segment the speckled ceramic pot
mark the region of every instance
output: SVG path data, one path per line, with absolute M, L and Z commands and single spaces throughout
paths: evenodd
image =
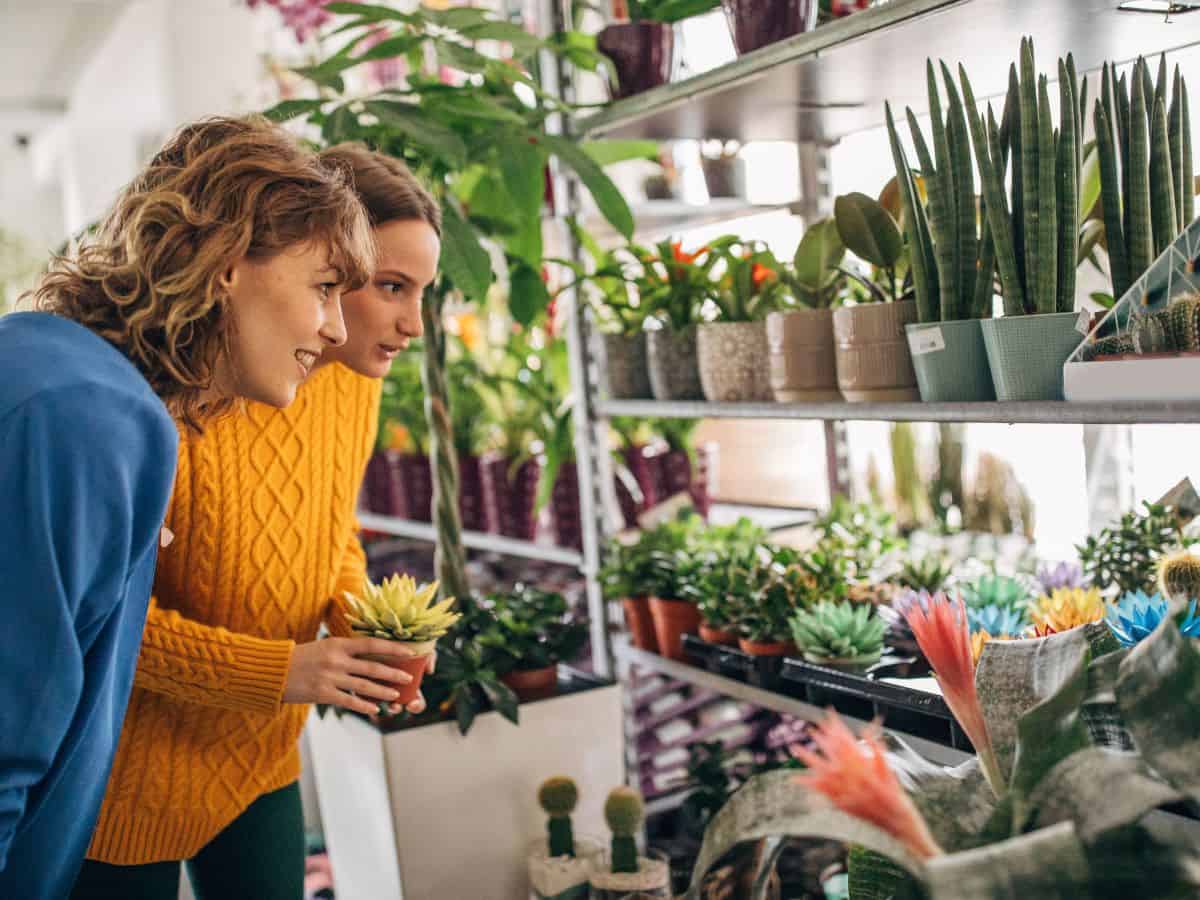
M 904 328 L 917 320 L 915 300 L 895 303 L 873 303 L 841 308 L 834 311 L 833 320 L 839 389 L 848 402 L 888 402 L 915 401 L 919 399 L 916 377 Z
M 697 326 L 693 325 L 680 331 L 661 329 L 647 333 L 647 356 L 650 382 L 654 399 L 666 401 L 696 401 L 704 398 L 699 372 L 697 340 Z
M 735 322 L 731 323 L 708 323 L 700 326 L 697 339 L 700 376 L 705 398 L 711 402 L 770 402 L 772 398 L 767 357 L 767 343 L 765 322 Z
M 652 395 L 647 365 L 646 336 L 645 332 L 632 336 L 605 333 L 602 337 L 608 390 L 611 399 L 651 399 Z

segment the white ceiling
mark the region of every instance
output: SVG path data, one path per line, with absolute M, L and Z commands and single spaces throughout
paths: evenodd
M 0 0 L 0 131 L 34 130 L 52 121 L 63 112 L 79 74 L 108 34 L 120 13 L 129 5 L 129 0 Z

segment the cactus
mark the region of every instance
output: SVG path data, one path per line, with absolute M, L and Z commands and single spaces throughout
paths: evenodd
M 644 808 L 642 799 L 638 792 L 628 786 L 620 786 L 611 791 L 605 803 L 604 814 L 609 827 L 612 832 L 611 845 L 611 872 L 616 873 L 635 873 L 639 871 L 638 855 L 635 838 L 644 814 Z
M 1160 313 L 1156 313 L 1139 318 L 1134 326 L 1130 329 L 1134 350 L 1137 354 L 1172 352 L 1175 348 L 1175 343 L 1171 335 L 1171 327 L 1166 317 Z
M 1181 596 L 1185 601 L 1200 598 L 1200 558 L 1185 551 L 1162 558 L 1159 568 L 1159 590 L 1171 601 Z
M 1200 352 L 1200 294 L 1190 294 L 1176 300 L 1165 310 L 1157 314 L 1167 320 L 1167 332 L 1173 345 L 1171 349 L 1183 352 Z
M 846 660 L 864 663 L 873 661 L 881 655 L 887 623 L 875 614 L 872 606 L 844 602 L 836 603 L 821 601 L 810 610 L 801 610 L 794 615 L 791 622 L 793 638 L 806 658 L 814 661 L 831 660 Z
M 571 777 L 557 776 L 548 779 L 541 785 L 538 796 L 539 802 L 548 817 L 547 827 L 549 856 L 554 857 L 575 857 L 572 823 L 570 816 L 578 803 L 578 789 Z

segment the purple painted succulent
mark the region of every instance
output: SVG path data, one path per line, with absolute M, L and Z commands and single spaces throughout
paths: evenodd
M 1054 590 L 1062 588 L 1082 588 L 1088 585 L 1082 569 L 1077 563 L 1069 562 L 1061 562 L 1052 567 L 1046 567 L 1039 570 L 1036 576 L 1040 586 L 1042 595 L 1049 596 Z

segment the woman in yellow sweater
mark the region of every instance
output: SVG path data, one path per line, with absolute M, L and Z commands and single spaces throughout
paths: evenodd
M 357 493 L 376 434 L 381 379 L 396 354 L 419 333 L 422 290 L 434 279 L 440 247 L 440 210 L 402 163 L 356 145 L 339 145 L 322 156 L 349 169 L 375 232 L 378 268 L 368 285 L 342 297 L 348 341 L 301 389 L 293 406 L 281 411 L 255 404 L 209 425 L 203 436 L 181 435 L 177 479 L 166 522 L 176 539 L 160 559 L 135 684 L 101 815 L 73 898 L 176 898 L 182 860 L 201 899 L 300 900 L 304 869 L 298 742 L 311 702 L 324 702 L 371 714 L 379 701 L 393 701 L 404 672 L 357 658 L 368 653 L 397 653 L 386 641 L 349 637 L 335 598 L 361 586 L 366 567 L 354 516 Z M 339 637 L 315 640 L 322 621 Z

